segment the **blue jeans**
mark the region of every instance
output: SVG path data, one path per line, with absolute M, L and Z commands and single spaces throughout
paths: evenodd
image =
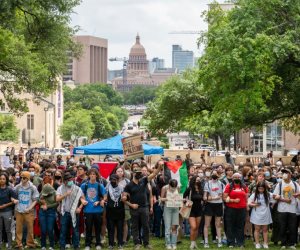
M 60 247 L 65 248 L 66 244 L 66 237 L 68 232 L 69 234 L 69 229 L 71 226 L 73 230 L 72 239 L 73 247 L 76 248 L 80 247 L 79 246 L 79 214 L 76 214 L 76 225 L 77 226 L 73 227 L 71 215 L 69 212 L 65 212 L 63 216 L 61 218 L 61 223 L 60 242 Z
M 162 237 L 164 234 L 164 227 L 163 214 L 163 210 L 161 206 L 157 203 L 155 203 L 153 207 L 154 213 L 154 220 L 153 231 L 155 235 L 155 237 Z
M 54 248 L 54 225 L 56 218 L 56 212 L 55 208 L 50 208 L 46 210 L 43 210 L 42 207 L 39 211 L 39 220 L 41 231 L 41 247 L 46 247 L 46 240 L 47 234 L 48 234 L 50 245 L 50 247 Z

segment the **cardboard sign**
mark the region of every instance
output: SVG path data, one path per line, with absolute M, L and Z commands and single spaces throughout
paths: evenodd
M 123 153 L 127 158 L 128 159 L 134 159 L 139 158 L 144 156 L 144 153 L 141 141 L 141 137 L 140 135 L 137 135 L 128 137 L 122 139 L 123 149 Z
M 182 207 L 183 201 L 183 195 L 184 194 L 176 193 L 167 192 L 167 196 L 166 199 L 167 197 L 166 206 L 169 207 Z
M 10 159 L 9 156 L 1 156 L 0 164 L 2 168 L 2 169 L 6 169 L 12 166 L 10 163 Z

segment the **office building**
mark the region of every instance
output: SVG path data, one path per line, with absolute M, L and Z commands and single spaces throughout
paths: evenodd
M 72 54 L 68 55 L 71 56 L 67 65 L 67 72 L 63 77 L 63 81 L 73 80 L 76 85 L 80 84 L 91 83 L 107 83 L 107 70 L 108 54 L 107 56 L 108 43 L 107 39 L 100 38 L 91 36 L 75 36 L 74 40 L 82 45 L 82 54 L 79 60 L 72 58 Z
M 149 71 L 151 74 L 157 69 L 161 69 L 165 68 L 165 60 L 157 57 L 153 58 L 149 63 Z
M 172 48 L 172 68 L 176 68 L 180 71 L 178 72 L 182 72 L 187 69 L 190 68 L 194 67 L 194 55 L 193 51 L 183 50 L 181 46 L 179 45 L 173 45 Z

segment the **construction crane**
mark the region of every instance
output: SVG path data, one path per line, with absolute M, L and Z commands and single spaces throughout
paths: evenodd
M 123 85 L 127 84 L 127 69 L 128 59 L 125 57 L 121 58 L 115 57 L 114 58 L 110 58 L 109 61 L 113 62 L 114 61 L 122 61 L 123 63 L 123 72 L 122 76 L 123 75 L 122 79 L 123 81 Z
M 172 31 L 170 32 L 168 33 L 170 34 L 201 34 L 201 31 Z

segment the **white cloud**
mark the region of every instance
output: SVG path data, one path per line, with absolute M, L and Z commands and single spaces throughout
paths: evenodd
M 194 51 L 195 56 L 199 56 L 199 51 L 196 44 L 198 35 L 188 35 L 184 34 L 178 35 L 167 34 L 171 31 L 182 30 L 207 30 L 207 25 L 200 16 L 203 11 L 207 10 L 207 4 L 212 0 L 115 0 L 85 0 L 76 8 L 72 19 L 72 25 L 80 25 L 81 31 L 77 34 L 92 35 L 108 39 L 108 50 L 109 57 L 121 57 L 128 56 L 131 47 L 135 42 L 135 37 L 138 31 L 141 38 L 141 42 L 145 47 L 148 59 L 155 57 L 165 58 L 166 66 L 171 67 L 171 58 L 172 44 L 179 44 L 183 46 L 183 49 Z M 122 64 L 114 63 L 109 63 L 109 68 L 113 69 L 120 68 Z

